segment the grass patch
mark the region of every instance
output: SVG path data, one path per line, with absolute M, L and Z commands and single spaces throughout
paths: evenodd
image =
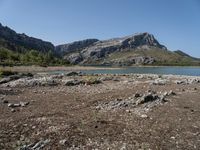
M 82 78 L 85 84 L 89 85 L 93 84 L 97 84 L 101 83 L 101 82 L 97 76 L 87 75 L 88 76 L 83 76 Z
M 180 54 L 170 51 L 164 50 L 154 47 L 149 47 L 151 48 L 147 50 L 141 49 L 129 49 L 122 51 L 118 51 L 111 54 L 106 57 L 106 61 L 112 61 L 117 59 L 120 60 L 126 60 L 131 57 L 143 56 L 147 56 L 152 57 L 156 60 L 153 64 L 150 65 L 156 65 L 173 66 L 190 66 L 195 65 L 193 66 L 198 66 L 200 65 L 200 61 L 197 59 L 195 59 L 192 57 L 185 55 L 184 56 Z
M 0 69 L 0 76 L 1 78 L 7 76 L 18 74 L 18 73 L 10 70 L 6 70 Z

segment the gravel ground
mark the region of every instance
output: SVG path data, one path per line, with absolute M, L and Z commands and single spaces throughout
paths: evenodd
M 82 81 L 87 77 L 81 76 L 59 76 L 43 77 L 37 76 L 37 77 L 20 79 L 20 85 L 17 80 L 6 83 L 0 85 L 0 149 L 4 150 L 20 149 L 18 150 L 35 149 L 58 149 L 62 150 L 69 149 L 101 149 L 99 150 L 112 149 L 120 150 L 127 149 L 150 149 L 154 150 L 159 149 L 186 149 L 190 150 L 195 149 L 199 149 L 200 145 L 200 83 L 200 77 L 195 77 L 164 75 L 161 77 L 157 75 L 97 75 L 91 78 L 99 79 L 98 84 L 90 84 Z M 76 84 L 72 85 L 66 84 L 70 80 L 76 80 Z M 148 94 L 152 95 L 156 98 L 147 98 Z M 24 84 L 28 80 L 31 84 Z

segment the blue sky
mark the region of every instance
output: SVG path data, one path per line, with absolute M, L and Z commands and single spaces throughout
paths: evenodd
M 138 32 L 148 32 L 153 34 L 158 40 L 162 44 L 168 47 L 168 49 L 173 50 L 180 49 L 193 56 L 200 58 L 200 0 L 0 0 L 0 21 L 3 25 L 8 26 L 19 33 L 25 33 L 30 36 L 36 37 L 51 42 L 56 45 L 83 39 L 90 38 L 106 39 L 128 35 Z

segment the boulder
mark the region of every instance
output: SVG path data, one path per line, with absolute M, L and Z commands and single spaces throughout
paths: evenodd
M 70 72 L 65 73 L 65 76 L 75 76 L 79 75 L 79 73 L 74 71 L 70 71 Z
M 152 84 L 155 85 L 165 85 L 168 81 L 165 79 L 156 79 L 155 82 L 154 80 Z
M 64 82 L 64 85 L 69 86 L 73 86 L 77 85 L 82 84 L 82 81 L 73 79 L 68 79 L 70 80 L 66 80 L 62 81 Z
M 158 99 L 159 99 L 158 95 L 150 93 L 146 94 L 140 98 L 140 99 L 136 101 L 136 105 L 142 104 L 154 101 Z

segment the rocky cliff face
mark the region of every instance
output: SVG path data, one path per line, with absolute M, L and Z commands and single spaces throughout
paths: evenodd
M 24 51 L 33 49 L 36 50 L 44 52 L 50 51 L 54 51 L 54 45 L 49 42 L 46 42 L 36 38 L 30 37 L 24 34 L 19 34 L 17 33 L 13 30 L 7 27 L 5 27 L 0 24 L 0 46 L 10 49 L 10 50 L 23 52 Z
M 73 64 L 89 64 L 101 60 L 106 57 L 110 54 L 114 52 L 119 51 L 123 52 L 123 50 L 127 49 L 131 49 L 133 50 L 137 48 L 138 49 L 139 48 L 148 50 L 150 46 L 151 47 L 155 47 L 159 48 L 163 50 L 167 50 L 167 48 L 159 43 L 154 37 L 153 35 L 145 32 L 146 33 L 138 33 L 133 35 L 120 38 L 116 38 L 102 41 L 97 40 L 87 41 L 89 40 L 76 42 L 69 44 L 57 46 L 57 50 L 60 51 L 65 52 L 66 56 L 64 57 Z M 135 64 L 140 64 L 138 63 L 144 64 L 148 63 L 149 64 L 153 62 L 152 58 L 148 57 L 142 57 L 144 58 L 138 57 L 133 57 L 127 61 L 130 63 Z M 77 49 L 79 50 L 77 53 Z
M 56 50 L 59 54 L 64 55 L 62 54 L 67 54 L 73 52 L 81 50 L 87 47 L 92 45 L 94 43 L 100 40 L 96 39 L 85 39 L 87 40 L 78 41 L 72 42 L 74 43 L 65 44 L 57 46 L 56 45 Z

